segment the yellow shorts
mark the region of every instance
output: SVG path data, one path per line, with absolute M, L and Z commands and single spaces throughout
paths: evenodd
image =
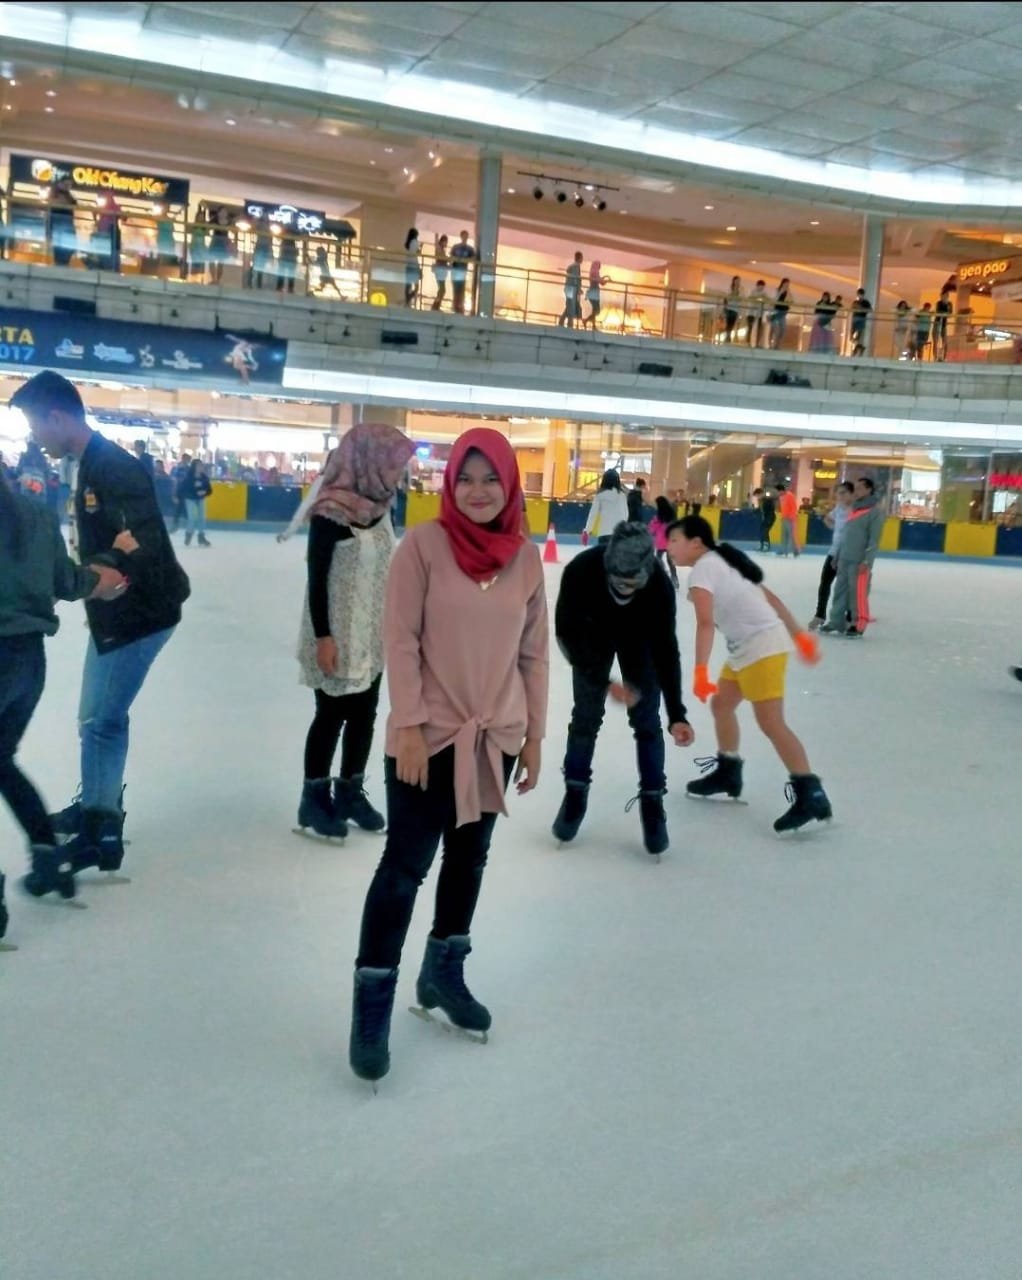
M 782 653 L 763 658 L 737 671 L 725 664 L 720 673 L 719 681 L 728 680 L 737 683 L 744 698 L 753 703 L 784 698 L 785 689 L 785 678 L 788 654 Z

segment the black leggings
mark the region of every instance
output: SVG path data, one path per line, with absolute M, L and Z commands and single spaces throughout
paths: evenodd
M 14 759 L 17 749 L 39 701 L 44 687 L 46 667 L 43 637 L 40 633 L 0 638 L 0 792 L 32 844 L 54 844 L 55 838 L 51 822 L 38 792 L 16 764 Z
M 359 693 L 333 697 L 320 690 L 315 691 L 316 713 L 306 739 L 304 765 L 304 775 L 308 780 L 330 777 L 334 757 L 343 727 L 344 732 L 340 776 L 347 778 L 363 775 L 369 758 L 375 725 L 382 676 L 378 676 L 367 690 Z
M 364 905 L 357 966 L 392 969 L 399 964 L 417 893 L 432 864 L 442 838 L 444 846 L 437 886 L 432 936 L 441 939 L 469 934 L 497 815 L 485 812 L 479 821 L 456 827 L 453 746 L 430 758 L 427 790 L 398 781 L 394 758 L 386 759 L 387 843 Z M 514 757 L 504 755 L 505 787 L 514 764 Z
M 831 554 L 827 554 L 821 573 L 815 618 L 826 621 L 832 587 L 837 573 L 836 558 Z

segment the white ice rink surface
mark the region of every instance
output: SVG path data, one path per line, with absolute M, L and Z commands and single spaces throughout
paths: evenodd
M 183 625 L 156 665 L 134 711 L 127 797 L 130 887 L 80 887 L 87 912 L 11 899 L 14 953 L 0 957 L 0 1274 L 6 1280 L 969 1280 L 1017 1280 L 1022 1273 L 1022 852 L 1018 835 L 1022 691 L 1004 672 L 1022 657 L 1022 572 L 994 565 L 882 560 L 875 581 L 876 625 L 862 644 L 831 640 L 820 668 L 793 670 L 789 713 L 832 797 L 838 824 L 784 844 L 770 828 L 784 806 L 782 768 L 751 728 L 745 739 L 748 807 L 686 801 L 693 756 L 713 752 L 709 712 L 695 704 L 696 749 L 669 754 L 671 853 L 657 866 L 641 851 L 637 812 L 623 814 L 636 774 L 624 716 L 609 713 L 596 761 L 599 793 L 576 847 L 558 851 L 550 838 L 569 703 L 567 668 L 556 655 L 544 780 L 498 827 L 466 976 L 495 1017 L 489 1046 L 466 1044 L 408 1016 L 436 875 L 422 893 L 406 951 L 392 1033 L 392 1070 L 375 1099 L 346 1063 L 352 965 L 361 903 L 383 842 L 355 832 L 342 850 L 292 836 L 312 694 L 297 685 L 293 647 L 302 588 L 303 546 L 257 534 L 212 532 L 212 550 L 180 550 L 195 586 Z M 77 783 L 76 698 L 84 640 L 80 606 L 68 606 L 49 652 L 50 679 L 21 758 L 54 807 Z M 769 583 L 808 619 L 821 560 L 771 561 Z M 12 880 L 25 867 L 19 830 L 0 814 L 1 859 Z M 681 636 L 688 683 L 693 642 L 690 608 L 681 604 Z M 376 761 L 369 789 L 383 800 Z

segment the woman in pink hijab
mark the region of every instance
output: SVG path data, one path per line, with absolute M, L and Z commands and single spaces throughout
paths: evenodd
M 415 445 L 397 428 L 383 424 L 360 424 L 351 429 L 327 458 L 324 467 L 282 539 L 309 519 L 308 584 L 298 647 L 302 683 L 315 691 L 316 713 L 306 739 L 303 786 L 297 829 L 325 839 L 346 837 L 349 823 L 371 832 L 381 832 L 386 822 L 367 797 L 363 783 L 373 739 L 383 667 L 383 611 L 387 576 L 395 541 L 388 510 Z M 339 741 L 341 745 L 340 775 L 332 779 L 333 761 Z

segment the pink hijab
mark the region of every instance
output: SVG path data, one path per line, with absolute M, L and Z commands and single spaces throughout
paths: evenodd
M 379 518 L 388 510 L 405 467 L 414 452 L 414 444 L 398 428 L 384 424 L 362 423 L 349 430 L 327 457 L 308 514 L 323 516 L 340 524 L 366 526 Z

